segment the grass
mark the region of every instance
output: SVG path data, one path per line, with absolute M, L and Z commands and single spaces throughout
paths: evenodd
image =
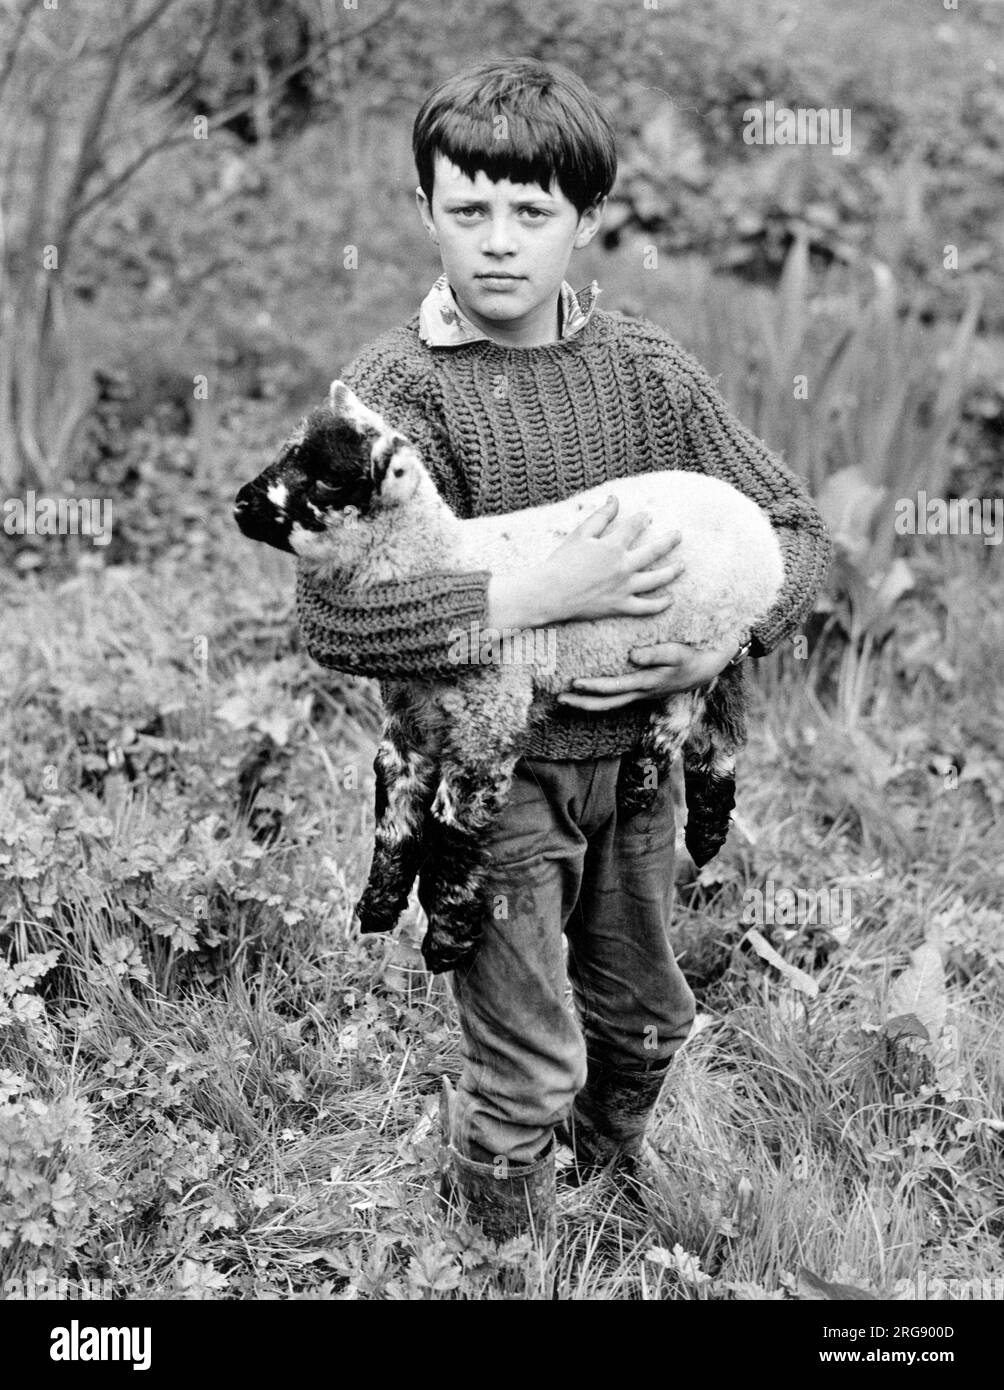
M 276 596 L 290 579 L 280 556 L 246 556 L 220 538 L 195 566 L 164 555 L 147 570 L 83 569 L 53 597 L 41 579 L 23 583 L 6 613 L 0 863 L 10 962 L 37 959 L 38 978 L 5 976 L 0 1027 L 6 1190 L 0 1210 L 0 1280 L 41 1269 L 73 1279 L 110 1279 L 115 1295 L 133 1298 L 423 1298 L 716 1299 L 786 1297 L 797 1291 L 800 1268 L 891 1296 L 908 1296 L 920 1279 L 989 1280 L 1000 1265 L 1003 1088 L 1001 1034 L 1000 717 L 992 698 L 1003 677 L 1002 584 L 978 538 L 946 538 L 926 557 L 942 598 L 930 608 L 958 698 L 928 666 L 906 679 L 893 643 L 870 664 L 866 702 L 853 722 L 834 714 L 822 670 L 780 654 L 761 666 L 759 718 L 743 766 L 738 825 L 723 856 L 679 890 L 674 943 L 699 996 L 703 1025 L 678 1057 L 654 1123 L 667 1180 L 641 1215 L 602 1180 L 565 1199 L 558 1243 L 542 1251 L 527 1240 L 497 1254 L 468 1228 L 448 1226 L 436 1206 L 441 1076 L 459 1072 L 457 1021 L 445 982 L 419 970 L 416 916 L 393 939 L 358 940 L 348 918 L 365 873 L 374 707 L 367 685 L 321 674 L 276 635 Z M 770 879 L 793 888 L 849 887 L 854 910 L 843 927 L 763 925 L 782 957 L 817 980 L 819 996 L 809 1000 L 742 946 L 744 893 Z M 925 938 L 941 943 L 948 1007 L 939 1037 L 898 1039 L 885 1025 L 889 985 Z M 237 784 L 251 746 L 272 821 L 241 812 Z M 128 737 L 154 711 L 162 716 L 158 735 Z M 941 769 L 962 747 L 969 761 L 954 779 Z M 204 637 L 209 655 L 201 666 L 190 661 L 193 636 Z
M 0 620 L 0 939 L 0 1290 L 36 1271 L 132 1298 L 751 1300 L 805 1296 L 803 1270 L 895 1298 L 958 1279 L 972 1291 L 999 1274 L 1004 1212 L 1000 835 L 1004 811 L 1004 575 L 978 536 L 891 538 L 894 499 L 923 485 L 947 495 L 968 464 L 958 425 L 977 314 L 929 328 L 867 274 L 817 279 L 797 241 L 778 293 L 714 278 L 703 261 L 666 258 L 644 275 L 637 238 L 610 256 L 590 247 L 573 279 L 601 278 L 605 306 L 643 313 L 666 325 L 707 364 L 744 420 L 808 476 L 821 497 L 837 470 L 859 465 L 830 519 L 850 517 L 824 623 L 758 666 L 757 715 L 742 766 L 736 824 L 724 853 L 696 877 L 681 863 L 673 943 L 699 998 L 700 1025 L 677 1058 L 652 1128 L 666 1174 L 641 1212 L 603 1180 L 563 1197 L 557 1242 L 496 1250 L 438 1209 L 440 1086 L 460 1070 L 458 1026 L 447 984 L 421 970 L 417 908 L 391 938 L 359 939 L 349 921 L 368 866 L 377 703 L 372 685 L 320 671 L 295 647 L 289 561 L 243 542 L 228 518 L 232 493 L 271 458 L 295 414 L 364 340 L 403 317 L 437 267 L 415 238 L 407 144 L 370 121 L 354 163 L 326 129 L 309 131 L 242 194 L 204 218 L 196 163 L 152 169 L 144 196 L 161 208 L 166 185 L 191 217 L 171 224 L 196 268 L 233 243 L 243 254 L 169 316 L 152 295 L 122 296 L 122 321 L 94 306 L 95 357 L 120 350 L 144 401 L 207 371 L 215 388 L 184 439 L 137 428 L 92 481 L 114 499 L 117 548 L 53 562 L 57 540 L 29 546 Z M 782 963 L 769 966 L 746 942 L 751 892 L 848 890 L 848 920 L 758 923 Z M 224 397 L 218 370 L 231 348 L 262 360 L 259 400 Z M 904 1026 L 893 1005 L 920 975 L 912 954 L 927 943 L 939 962 Z M 892 50 L 909 73 L 931 41 L 919 29 L 908 44 L 868 48 L 877 82 Z M 896 261 L 904 234 L 891 197 L 884 258 Z M 346 247 L 361 249 L 360 271 L 341 270 Z M 802 372 L 811 394 L 796 406 L 791 381 Z M 910 582 L 882 589 L 897 561 Z M 856 21 L 826 13 L 827 34 Z M 931 61 L 957 63 L 946 41 Z

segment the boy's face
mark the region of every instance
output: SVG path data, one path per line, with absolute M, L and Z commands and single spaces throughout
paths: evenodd
M 417 194 L 419 213 L 440 250 L 443 267 L 461 309 L 474 324 L 492 338 L 509 346 L 532 346 L 558 341 L 558 295 L 573 250 L 589 243 L 599 226 L 606 199 L 580 214 L 555 183 L 547 193 L 537 184 L 493 183 L 482 170 L 472 180 L 441 153 L 435 157 L 432 207 L 420 189 Z

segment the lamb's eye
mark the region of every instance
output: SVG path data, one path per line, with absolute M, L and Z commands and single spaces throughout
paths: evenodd
M 327 483 L 321 480 L 317 480 L 314 485 L 314 494 L 318 501 L 324 502 L 329 501 L 336 496 L 338 489 L 334 486 Z

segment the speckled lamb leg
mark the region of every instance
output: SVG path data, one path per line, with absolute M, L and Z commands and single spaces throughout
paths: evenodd
M 742 670 L 734 668 L 725 671 L 707 691 L 707 699 L 684 747 L 684 775 L 687 810 L 685 844 L 695 864 L 700 867 L 717 855 L 726 840 L 735 803 L 736 754 L 746 737 L 747 688 Z
M 618 813 L 623 819 L 629 819 L 650 809 L 654 803 L 659 784 L 668 773 L 670 760 L 659 754 L 646 733 L 629 755 L 622 759 L 617 785 L 616 794 Z
M 619 815 L 626 819 L 649 810 L 654 803 L 659 785 L 668 774 L 671 763 L 681 750 L 699 713 L 702 702 L 700 691 L 686 691 L 669 697 L 662 708 L 654 712 L 648 725 L 631 755 L 622 759 L 616 794 Z
M 446 760 L 430 817 L 428 842 L 432 861 L 429 892 L 428 929 L 421 949 L 429 969 L 435 973 L 457 968 L 471 958 L 483 929 L 485 913 L 489 910 L 485 890 L 491 856 L 486 847 L 491 827 L 498 821 L 509 794 L 519 752 L 514 749 L 496 759 L 462 765 Z
M 423 897 L 430 923 L 422 948 L 429 969 L 435 972 L 456 968 L 472 957 L 488 910 L 486 882 L 491 861 L 489 834 L 500 818 L 510 792 L 515 767 L 527 740 L 534 695 L 532 662 L 513 661 L 484 667 L 475 698 L 452 690 L 440 691 L 438 701 L 443 720 L 440 779 L 427 825 L 428 868 L 423 876 L 429 892 Z
M 406 905 L 423 853 L 423 831 L 436 774 L 435 761 L 423 751 L 404 745 L 401 726 L 393 717 L 389 717 L 374 762 L 376 781 L 375 816 L 375 843 L 367 885 L 354 911 L 362 933 L 386 931 L 393 928 Z
M 735 805 L 735 757 L 716 747 L 711 739 L 703 738 L 684 747 L 684 775 L 687 815 L 684 841 L 694 864 L 699 868 L 716 856 L 724 844 L 728 834 L 731 813 Z

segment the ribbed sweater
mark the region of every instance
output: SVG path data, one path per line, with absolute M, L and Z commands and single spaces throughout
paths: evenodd
M 503 513 L 554 502 L 608 480 L 656 469 L 701 471 L 729 482 L 764 508 L 782 545 L 786 579 L 774 607 L 752 633 L 752 656 L 764 655 L 797 628 L 809 611 L 829 564 L 832 543 L 801 481 L 732 414 L 703 368 L 665 332 L 652 323 L 594 309 L 587 325 L 573 338 L 530 348 L 512 348 L 486 340 L 448 348 L 427 347 L 418 337 L 419 315 L 381 336 L 359 354 L 341 379 L 416 446 L 444 498 L 460 518 Z M 323 666 L 384 680 L 456 678 L 456 665 L 448 656 L 458 629 L 488 625 L 487 596 L 490 571 L 446 572 L 376 585 L 365 595 L 343 595 L 314 580 L 303 560 L 297 562 L 297 614 L 306 651 Z M 636 742 L 653 708 L 647 700 L 600 714 L 552 702 L 531 734 L 526 753 L 544 759 L 583 759 L 624 753 Z

